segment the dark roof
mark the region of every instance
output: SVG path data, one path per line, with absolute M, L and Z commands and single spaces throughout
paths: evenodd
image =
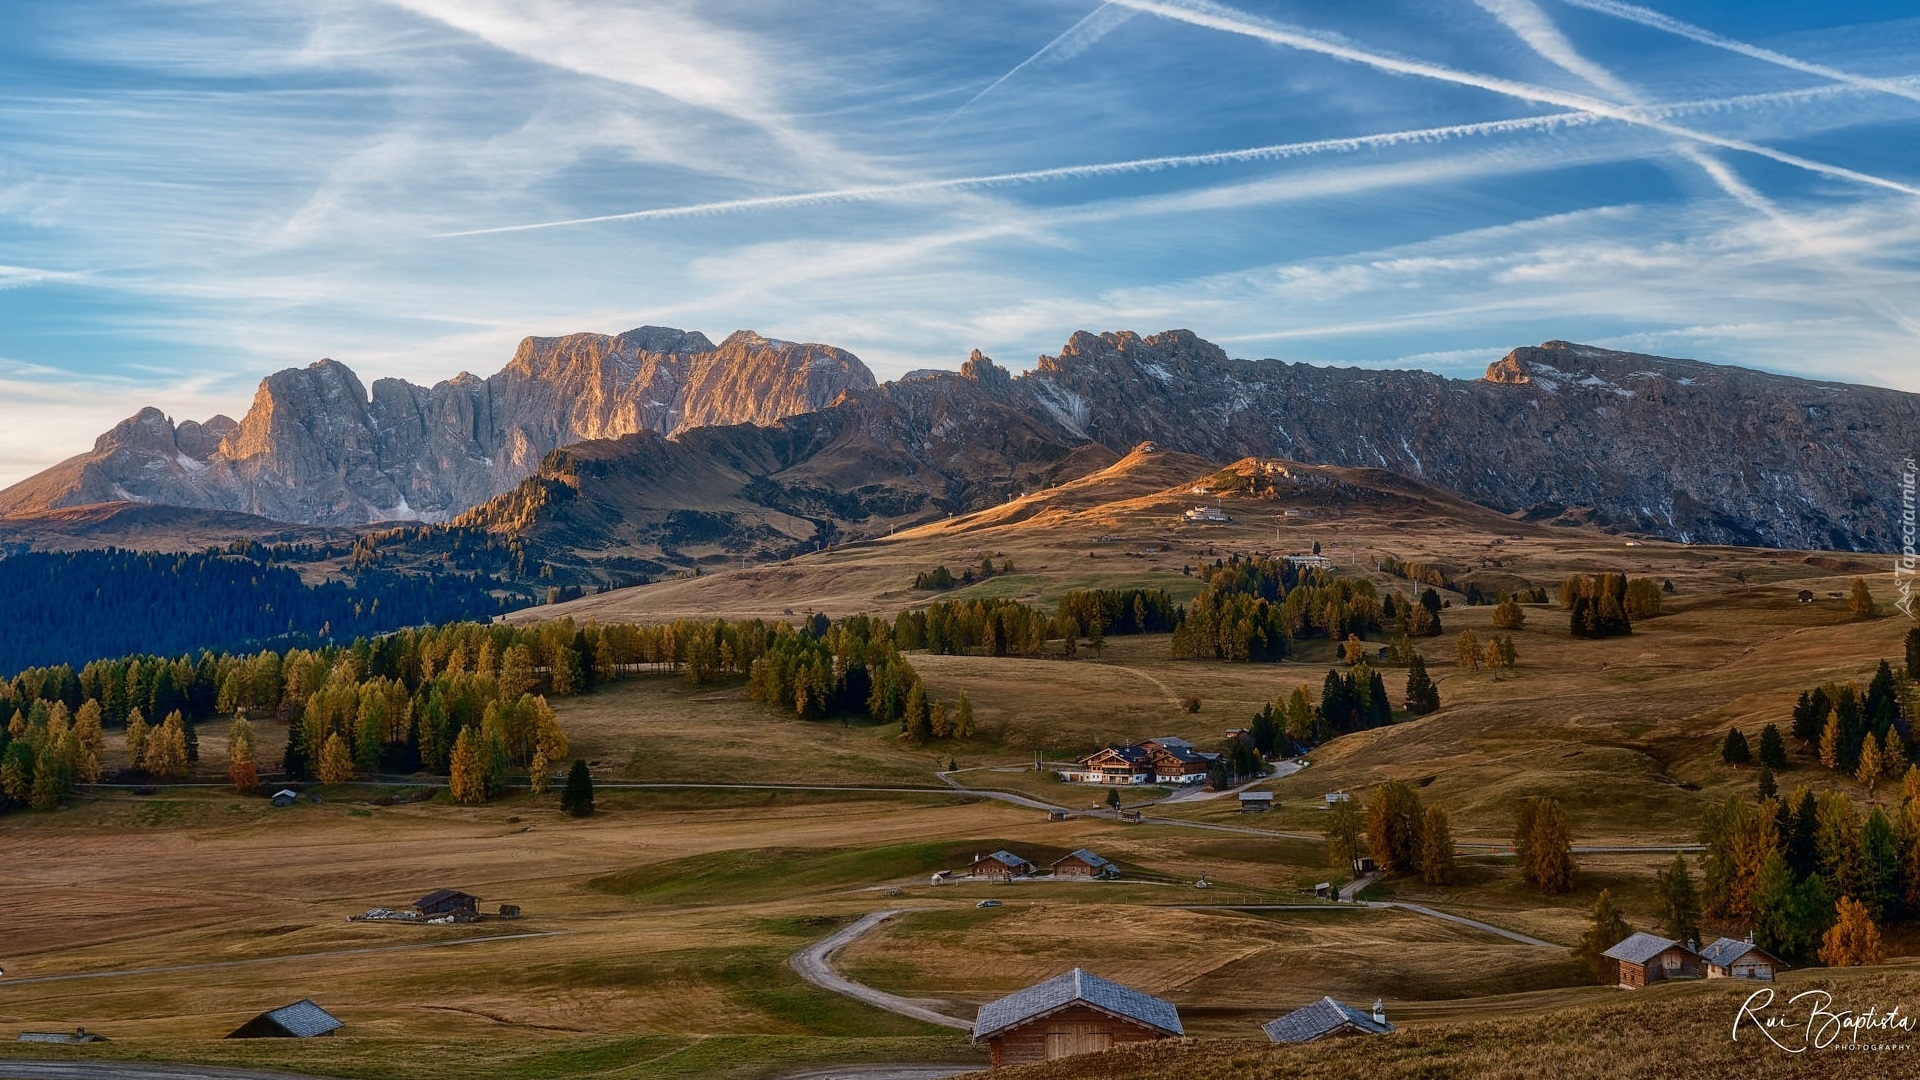
M 312 1037 L 326 1034 L 343 1026 L 342 1022 L 308 999 L 303 999 L 292 1004 L 264 1013 L 253 1022 L 266 1021 L 297 1037 Z
M 1268 1022 L 1261 1028 L 1272 1041 L 1282 1043 L 1302 1043 L 1328 1036 L 1348 1027 L 1365 1034 L 1384 1034 L 1395 1030 L 1393 1024 L 1375 1021 L 1372 1014 L 1348 1006 L 1328 996 Z
M 1000 850 L 975 859 L 976 863 L 990 860 L 995 861 L 1014 869 L 1018 869 L 1024 866 L 1032 866 L 1030 862 L 1004 850 Z
M 1777 963 L 1779 960 L 1750 941 L 1721 937 L 1700 951 L 1700 955 L 1711 964 L 1726 968 L 1750 952 L 1758 952 Z
M 1644 932 L 1636 932 L 1604 952 L 1603 956 L 1631 964 L 1645 964 L 1670 948 L 1681 947 L 1677 941 Z
M 1076 969 L 984 1005 L 978 1010 L 972 1037 L 979 1040 L 1076 1003 L 1087 1005 L 1099 1011 L 1175 1036 L 1185 1035 L 1174 1004 Z
M 1051 865 L 1056 867 L 1061 863 L 1073 859 L 1078 859 L 1096 870 L 1112 865 L 1110 861 L 1088 850 L 1088 849 L 1077 849 Z
M 414 906 L 422 908 L 433 906 L 449 900 L 462 900 L 472 901 L 477 904 L 478 898 L 472 895 L 456 890 L 443 888 L 434 891 L 420 898 Z

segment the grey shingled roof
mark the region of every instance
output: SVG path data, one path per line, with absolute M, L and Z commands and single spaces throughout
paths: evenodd
M 1018 870 L 1022 867 L 1031 865 L 1029 862 L 1005 850 L 1000 850 L 978 858 L 974 861 L 978 862 L 990 860 L 998 862 L 1012 869 Z
M 303 1000 L 262 1014 L 295 1036 L 310 1037 L 326 1034 L 343 1026 L 342 1022 L 308 999 Z
M 1110 865 L 1110 861 L 1084 848 L 1075 850 L 1052 865 L 1057 867 L 1061 862 L 1076 858 L 1085 863 L 1093 869 L 1098 870 Z
M 1757 951 L 1771 958 L 1772 954 L 1766 952 L 1750 941 L 1721 937 L 1702 950 L 1700 955 L 1711 964 L 1721 967 L 1727 967 L 1751 952 Z
M 976 1041 L 1078 1002 L 1173 1036 L 1185 1035 L 1176 1007 L 1171 1003 L 1074 968 L 1069 972 L 984 1005 L 978 1010 L 973 1032 Z
M 1391 1023 L 1376 1022 L 1371 1014 L 1348 1006 L 1328 996 L 1264 1024 L 1262 1029 L 1272 1041 L 1280 1043 L 1299 1043 L 1312 1041 L 1333 1034 L 1347 1025 L 1364 1034 L 1384 1034 L 1396 1030 Z
M 1674 940 L 1643 932 L 1636 932 L 1604 952 L 1603 956 L 1631 964 L 1646 964 L 1661 953 L 1680 944 Z

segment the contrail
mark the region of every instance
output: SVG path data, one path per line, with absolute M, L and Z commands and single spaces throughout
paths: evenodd
M 1413 144 L 1436 143 L 1466 137 L 1591 124 L 1609 119 L 1586 111 L 1571 111 L 1538 116 L 1265 146 L 1237 150 L 1146 158 L 976 176 L 855 187 L 729 200 L 570 219 L 439 233 L 434 238 L 451 238 L 528 231 L 619 221 L 656 220 L 714 215 L 736 211 L 882 199 L 926 192 L 972 189 L 1173 169 L 1281 159 Z
M 1100 6 L 979 92 L 935 125 L 936 129 L 950 121 L 1030 66 L 1049 59 L 1067 60 L 1077 56 L 1105 36 L 1140 13 L 1134 10 L 1103 2 Z
M 1568 5 L 1613 16 L 1717 48 L 1778 66 L 1861 88 L 1920 102 L 1920 92 L 1896 82 L 1865 76 L 1802 60 L 1720 35 L 1653 10 L 1617 0 L 1561 0 Z
M 1466 73 L 1430 63 L 1385 55 L 1266 21 L 1209 0 L 1109 0 L 1115 4 L 1174 20 L 1362 64 L 1376 69 L 1472 87 L 1526 101 L 1586 112 L 1708 145 L 1755 155 L 1818 174 L 1919 197 L 1920 188 L 1890 179 L 1826 163 L 1744 140 L 1718 136 L 1662 121 L 1639 110 L 1585 95 L 1542 87 L 1510 79 Z

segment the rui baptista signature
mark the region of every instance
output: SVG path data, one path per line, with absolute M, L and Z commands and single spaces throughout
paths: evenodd
M 1755 991 L 1740 1007 L 1732 1027 L 1732 1040 L 1739 1041 L 1744 1023 L 1757 1030 L 1776 1047 L 1791 1054 L 1836 1047 L 1851 1049 L 1903 1049 L 1917 1021 L 1904 1013 L 1899 1005 L 1885 1011 L 1871 1005 L 1863 1011 L 1833 1008 L 1832 993 L 1817 989 L 1802 991 L 1783 1001 L 1786 1008 L 1784 1015 L 1769 1014 L 1776 1001 L 1776 991 L 1769 987 Z

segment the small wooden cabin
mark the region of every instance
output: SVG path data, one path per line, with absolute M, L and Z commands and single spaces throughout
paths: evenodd
M 980 1007 L 974 1026 L 973 1041 L 989 1044 L 992 1068 L 1026 1064 L 1106 1050 L 1116 1046 L 1183 1036 L 1184 1031 L 1174 1004 L 1076 969 Z
M 1707 978 L 1741 978 L 1762 981 L 1773 981 L 1778 971 L 1786 966 L 1779 958 L 1754 944 L 1751 939 L 1744 940 L 1721 937 L 1700 951 L 1700 955 L 1706 966 L 1705 974 Z
M 971 865 L 969 873 L 972 877 L 1006 881 L 1034 873 L 1037 868 L 1032 863 L 1004 850 L 981 856 L 977 856 Z
M 307 1037 L 326 1036 L 345 1025 L 307 998 L 292 1004 L 259 1015 L 227 1035 L 227 1039 Z
M 1804 589 L 1798 590 L 1798 601 L 1803 604 L 1815 602 L 1815 594 L 1812 590 Z
M 424 916 L 431 918 L 450 914 L 458 918 L 463 917 L 477 919 L 479 914 L 479 897 L 452 889 L 438 889 L 417 900 L 413 906 Z
M 1274 793 L 1270 791 L 1244 791 L 1239 794 L 1240 811 L 1245 812 L 1271 812 L 1274 800 Z
M 1119 868 L 1110 861 L 1086 849 L 1077 849 L 1051 865 L 1054 878 L 1106 879 L 1119 877 Z
M 1617 962 L 1619 972 L 1618 985 L 1624 988 L 1639 989 L 1653 982 L 1677 978 L 1700 978 L 1704 973 L 1703 961 L 1699 954 L 1674 940 L 1642 932 L 1636 932 L 1601 954 Z
M 1340 1002 L 1329 996 L 1266 1023 L 1262 1029 L 1274 1043 L 1303 1043 L 1349 1035 L 1373 1035 L 1390 1033 L 1397 1029 L 1386 1020 L 1383 1002 L 1376 999 L 1371 1015 Z
M 298 798 L 298 793 L 290 789 L 283 789 L 271 795 L 271 806 L 282 808 L 294 806 Z

